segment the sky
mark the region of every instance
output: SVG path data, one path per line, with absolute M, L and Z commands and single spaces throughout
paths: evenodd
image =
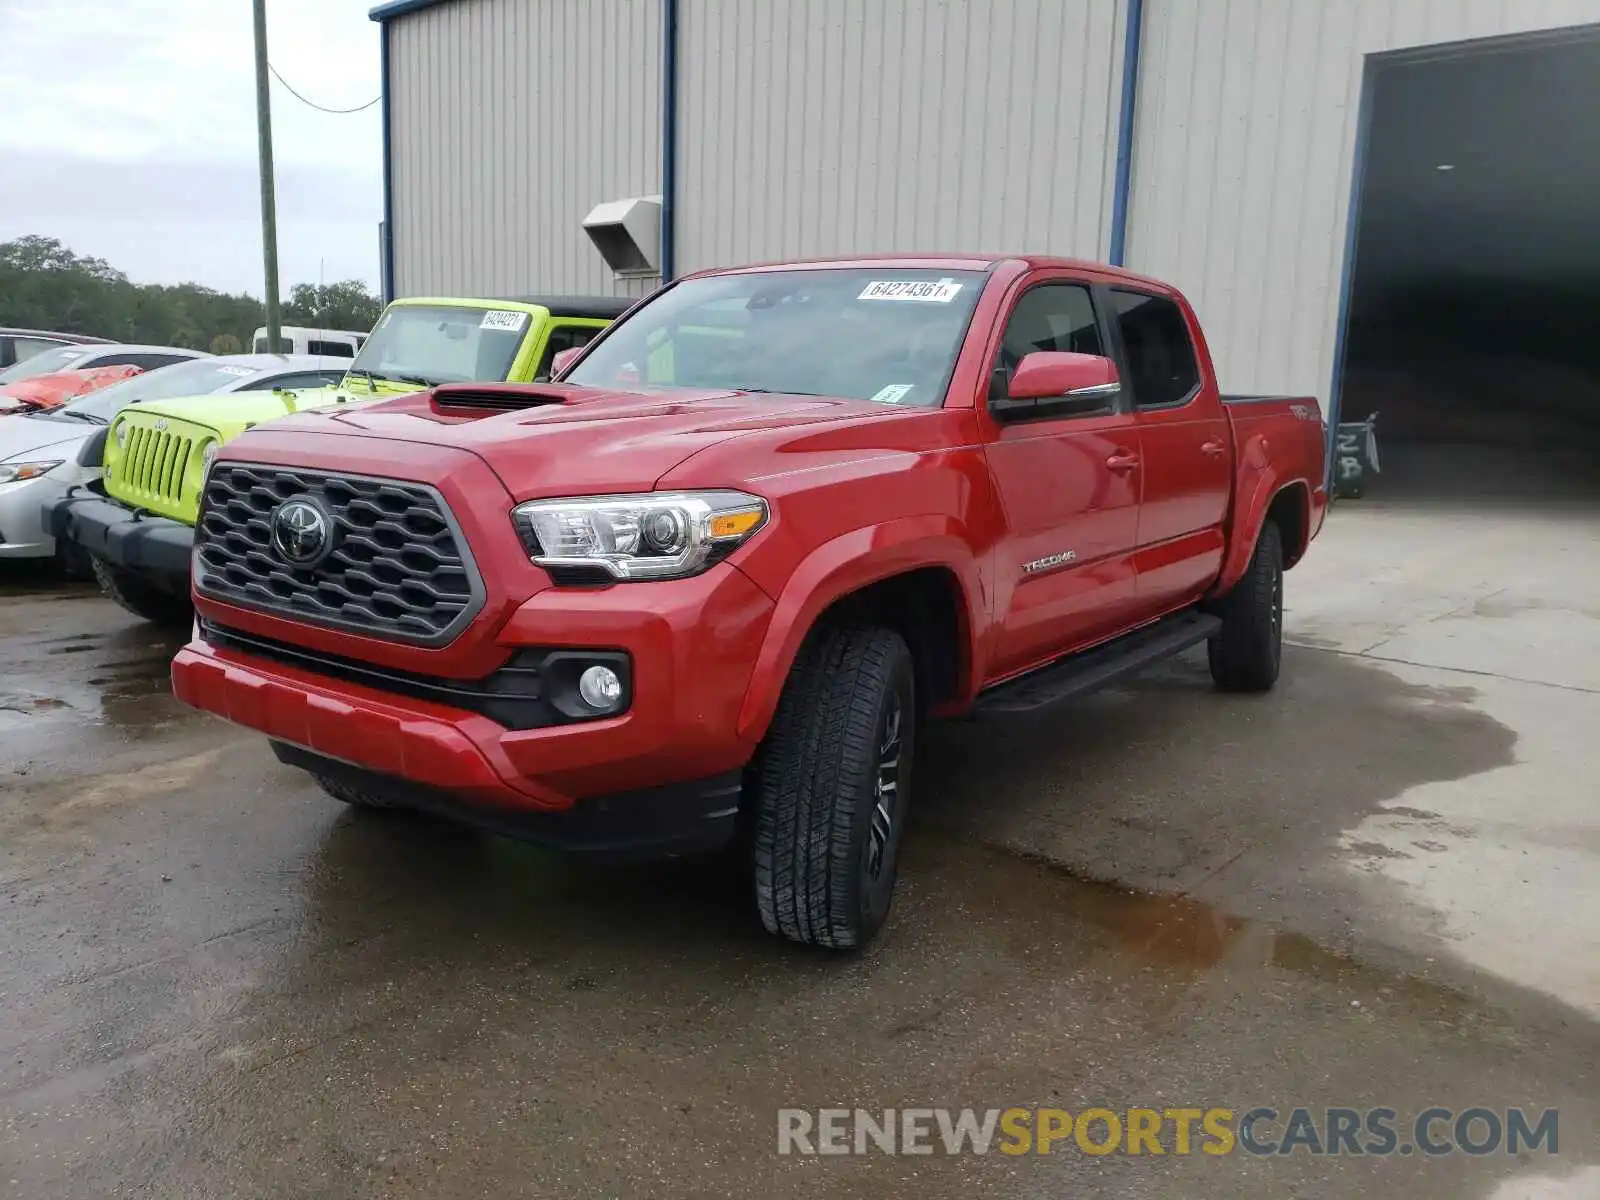
M 33 233 L 58 238 L 79 254 L 101 257 L 139 283 L 196 282 L 228 292 L 264 293 L 251 5 L 249 0 L 0 0 L 0 242 Z M 377 291 L 382 197 L 380 105 L 352 115 L 326 115 L 309 108 L 273 80 L 272 101 L 281 290 L 286 297 L 293 283 L 360 279 Z M 378 27 L 366 16 L 373 0 L 267 0 L 269 59 L 290 84 L 318 105 L 340 108 L 364 104 L 380 94 Z

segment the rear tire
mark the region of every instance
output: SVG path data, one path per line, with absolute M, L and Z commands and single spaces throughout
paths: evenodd
M 1282 541 L 1279 526 L 1270 520 L 1263 526 L 1250 563 L 1242 579 L 1213 609 L 1223 622 L 1221 630 L 1208 641 L 1208 661 L 1214 681 L 1221 689 L 1234 692 L 1263 692 L 1271 689 L 1279 676 L 1281 661 L 1283 590 Z
M 909 801 L 916 714 L 912 656 L 898 632 L 878 627 L 828 627 L 809 635 L 789 676 L 754 776 L 754 857 L 756 900 L 765 928 L 795 941 L 835 949 L 859 949 L 874 937 L 888 915 L 897 872 L 899 839 Z
M 91 561 L 93 575 L 103 592 L 122 608 L 143 619 L 167 628 L 188 629 L 192 624 L 194 615 L 190 597 L 165 590 L 144 580 L 137 574 L 116 566 L 95 555 Z

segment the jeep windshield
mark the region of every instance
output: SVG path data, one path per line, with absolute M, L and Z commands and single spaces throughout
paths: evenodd
M 984 276 L 976 271 L 809 268 L 690 279 L 673 287 L 610 330 L 564 378 L 562 382 L 603 387 L 695 388 L 835 396 L 923 407 L 940 406 Z
M 350 366 L 349 373 L 369 382 L 384 381 L 430 386 L 436 383 L 502 381 L 508 376 L 531 317 L 523 311 L 449 305 L 395 305 L 385 313 Z

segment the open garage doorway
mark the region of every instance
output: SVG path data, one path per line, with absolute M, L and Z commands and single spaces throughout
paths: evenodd
M 1368 489 L 1371 494 L 1470 496 L 1521 495 L 1530 487 L 1582 495 L 1600 494 L 1600 25 L 1533 37 L 1496 39 L 1374 57 L 1368 62 L 1364 168 L 1360 181 L 1341 394 L 1341 421 L 1358 421 L 1374 411 L 1381 470 Z

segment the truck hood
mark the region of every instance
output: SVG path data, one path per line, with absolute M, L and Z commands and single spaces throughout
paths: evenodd
M 216 431 L 223 440 L 229 440 L 255 425 L 291 414 L 328 405 L 371 403 L 386 398 L 337 387 L 285 391 L 244 391 L 209 394 L 144 402 L 125 410 L 147 418 L 162 417 L 180 420 Z
M 369 406 L 303 412 L 273 423 L 273 432 L 365 437 L 466 449 L 487 462 L 518 501 L 550 496 L 650 490 L 658 479 L 702 449 L 746 434 L 786 427 L 831 426 L 903 418 L 917 411 L 852 399 L 683 389 L 665 393 L 615 391 L 554 384 L 526 389 L 548 401 L 508 412 L 443 411 L 428 392 Z M 228 446 L 228 457 L 248 458 L 250 434 Z
M 62 421 L 20 417 L 0 422 L 0 463 L 36 452 L 49 451 L 47 458 L 71 459 L 85 440 L 99 430 L 98 426 Z

